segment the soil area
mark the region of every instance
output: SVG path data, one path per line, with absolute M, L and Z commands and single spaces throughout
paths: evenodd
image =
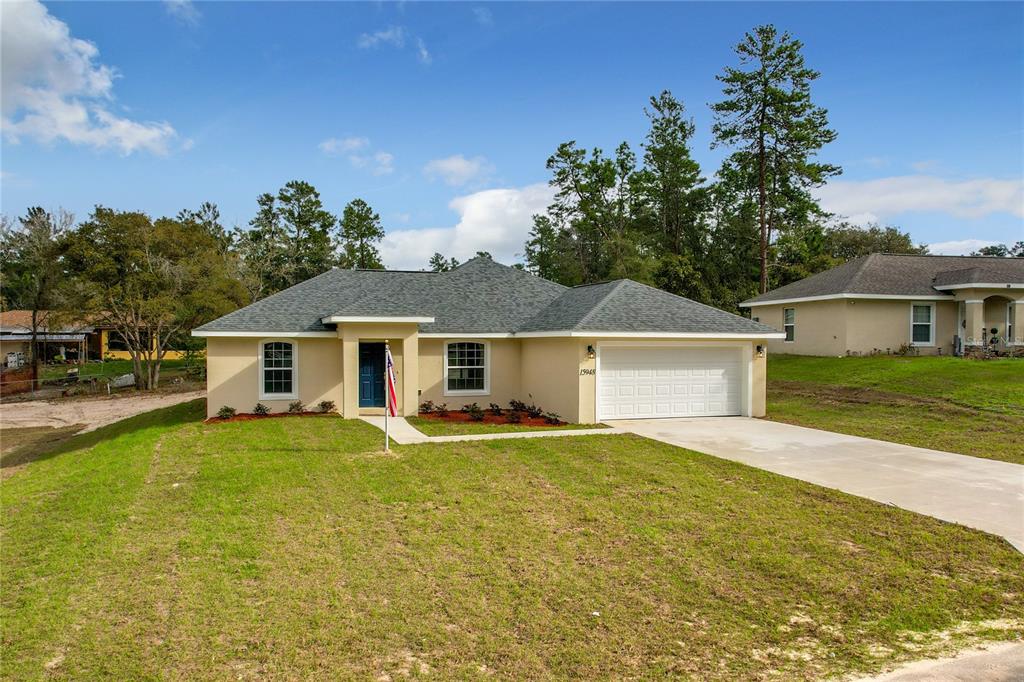
M 514 424 L 532 427 L 554 427 L 565 426 L 567 422 L 559 421 L 552 423 L 546 421 L 544 417 L 531 417 L 524 413 L 518 413 L 521 418 L 519 422 L 513 422 L 508 419 L 508 411 L 503 412 L 502 416 L 495 416 L 489 411 L 485 411 L 483 420 L 474 423 L 493 424 Z M 473 422 L 468 413 L 456 410 L 448 412 L 446 416 L 442 416 L 437 413 L 421 413 L 417 416 L 423 419 L 461 423 Z
M 48 427 L 59 428 L 75 425 L 84 425 L 82 432 L 87 432 L 138 414 L 205 397 L 205 391 L 189 391 L 172 393 L 137 393 L 66 400 L 4 401 L 0 406 L 0 428 Z
M 213 417 L 206 419 L 203 423 L 220 423 L 242 421 L 252 421 L 266 419 L 288 417 L 310 417 L 337 416 L 336 412 L 313 412 L 305 411 L 300 413 L 290 412 L 271 413 L 263 415 L 251 413 L 239 413 L 229 418 Z

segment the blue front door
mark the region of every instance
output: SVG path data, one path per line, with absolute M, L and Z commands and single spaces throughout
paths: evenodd
M 385 364 L 384 343 L 360 343 L 359 348 L 359 407 L 385 407 Z

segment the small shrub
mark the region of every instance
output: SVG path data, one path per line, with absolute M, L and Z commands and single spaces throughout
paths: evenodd
M 288 412 L 292 414 L 299 414 L 305 412 L 305 405 L 301 400 L 297 400 L 290 403 L 288 407 Z
M 253 414 L 263 416 L 267 415 L 270 411 L 269 407 L 261 403 L 257 403 L 253 410 Z
M 551 425 L 558 425 L 562 423 L 560 416 L 556 413 L 552 412 L 548 412 L 544 414 L 544 420 L 546 424 Z
M 498 404 L 494 403 L 489 403 L 489 410 L 493 416 L 497 417 L 502 416 L 503 412 L 503 408 Z
M 528 416 L 532 418 L 536 418 L 540 417 L 544 414 L 544 410 L 535 404 L 532 399 L 532 394 L 528 396 L 531 398 L 531 403 L 525 406 L 525 410 Z
M 219 409 L 217 413 L 217 417 L 221 419 L 230 419 L 236 415 L 236 409 L 230 406 L 224 405 Z
M 476 411 L 481 411 L 479 406 L 476 402 L 468 404 L 464 404 L 461 411 L 465 413 L 470 413 Z
M 468 415 L 470 420 L 476 422 L 483 422 L 485 415 L 484 411 L 475 403 L 465 406 L 469 409 L 463 409 Z
M 420 404 L 419 408 L 419 412 L 425 414 L 429 414 L 435 411 L 435 406 L 432 400 L 427 400 Z
M 447 417 L 449 413 L 447 403 L 441 403 L 436 406 L 436 413 L 441 417 Z
M 336 408 L 335 402 L 330 400 L 324 400 L 319 402 L 317 406 L 321 413 L 325 413 L 334 412 Z
M 527 405 L 523 402 L 515 399 L 509 400 L 510 410 L 519 412 L 523 412 L 527 410 Z
M 514 424 L 518 424 L 522 422 L 522 413 L 518 411 L 509 411 L 506 416 L 507 423 Z

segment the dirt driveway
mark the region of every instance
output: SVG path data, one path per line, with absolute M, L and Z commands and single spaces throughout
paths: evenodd
M 52 427 L 59 428 L 74 425 L 84 425 L 81 434 L 138 414 L 204 397 L 206 391 L 189 391 L 185 392 L 73 399 L 54 401 L 42 401 L 8 402 L 0 404 L 0 428 Z

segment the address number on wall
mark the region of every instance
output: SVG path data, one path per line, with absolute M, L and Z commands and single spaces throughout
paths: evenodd
M 596 375 L 596 370 L 593 368 L 583 368 L 585 369 L 580 369 L 580 376 Z

